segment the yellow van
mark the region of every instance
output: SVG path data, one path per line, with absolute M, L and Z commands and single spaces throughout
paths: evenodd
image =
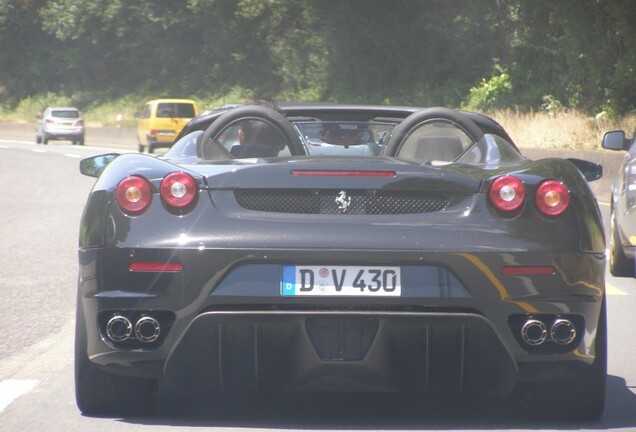
M 143 152 L 146 147 L 149 153 L 153 153 L 155 148 L 164 147 L 170 147 L 173 143 L 175 138 L 188 121 L 200 113 L 197 103 L 193 100 L 185 99 L 157 99 L 148 101 L 144 105 L 143 110 L 138 116 L 138 125 L 137 134 L 139 146 L 139 152 Z

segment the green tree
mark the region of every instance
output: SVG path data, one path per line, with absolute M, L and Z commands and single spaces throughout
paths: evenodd
M 39 11 L 47 1 L 43 0 L 22 1 L 6 0 L 0 0 L 0 44 L 2 48 L 0 52 L 0 102 L 14 104 L 25 97 L 52 89 L 56 91 L 61 90 L 61 83 L 63 79 L 63 64 L 65 60 L 62 45 L 59 41 L 42 30 Z
M 80 107 L 121 95 L 218 97 L 230 93 L 242 96 L 274 96 L 278 99 L 458 106 L 464 101 L 481 97 L 487 106 L 512 106 L 523 109 L 538 109 L 546 97 L 567 107 L 592 111 L 606 109 L 620 114 L 636 108 L 636 4 L 633 0 L 349 0 L 169 0 L 139 1 L 120 0 L 0 0 L 0 103 L 13 105 L 30 96 L 53 93 L 68 97 Z M 504 81 L 496 70 L 500 65 L 507 74 Z

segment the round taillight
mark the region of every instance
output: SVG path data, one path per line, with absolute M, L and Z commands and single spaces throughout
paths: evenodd
M 490 187 L 489 192 L 490 199 L 493 205 L 499 210 L 505 212 L 511 212 L 517 210 L 522 206 L 525 199 L 525 188 L 522 181 L 516 177 L 507 175 L 494 180 Z
M 122 180 L 118 185 L 116 189 L 116 200 L 124 212 L 131 214 L 139 214 L 146 210 L 150 205 L 152 198 L 152 188 L 150 184 L 145 178 L 138 176 L 131 176 Z
M 562 182 L 554 180 L 548 180 L 541 183 L 538 187 L 535 196 L 535 202 L 538 209 L 544 214 L 550 216 L 560 216 L 567 208 L 570 201 L 570 193 L 566 186 Z
M 188 206 L 196 199 L 198 191 L 195 179 L 189 174 L 181 172 L 176 172 L 169 174 L 162 180 L 160 190 L 161 195 L 165 202 L 171 207 L 180 209 Z

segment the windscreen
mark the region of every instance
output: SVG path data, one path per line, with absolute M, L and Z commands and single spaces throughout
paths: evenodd
M 313 121 L 294 122 L 293 125 L 297 128 L 305 146 L 308 155 L 352 155 L 375 156 L 381 155 L 388 139 L 395 127 L 394 123 L 361 122 Z

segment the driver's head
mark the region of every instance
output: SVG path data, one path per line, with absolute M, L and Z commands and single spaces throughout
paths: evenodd
M 341 125 L 337 123 L 324 123 L 322 129 L 319 134 L 319 138 L 323 141 L 330 144 L 349 145 L 363 144 L 363 135 L 366 130 L 360 126 L 350 125 Z

